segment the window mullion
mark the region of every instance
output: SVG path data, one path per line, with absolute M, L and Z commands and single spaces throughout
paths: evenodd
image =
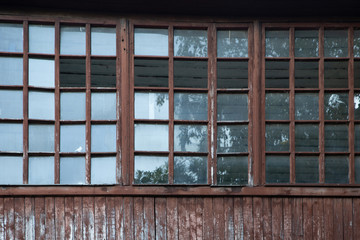
M 60 56 L 59 58 L 60 50 L 60 24 L 57 20 L 55 23 L 55 137 L 54 142 L 55 150 L 54 148 L 55 154 L 54 159 L 55 173 L 54 171 L 55 180 L 55 184 L 59 184 L 60 182 L 60 158 L 59 154 L 60 146 Z
M 319 159 L 319 183 L 324 183 L 325 181 L 325 155 L 324 153 L 325 149 L 324 130 L 325 132 L 324 117 L 324 27 L 321 27 L 319 33 L 319 55 L 320 59 L 319 64 L 319 87 L 320 91 L 319 96 L 319 118 L 320 122 L 319 131 L 319 141 L 320 139 L 319 148 L 320 152 Z
M 28 39 L 29 41 L 28 21 L 24 21 L 23 26 L 23 32 L 24 30 L 23 37 L 23 182 L 24 184 L 28 184 L 28 169 L 29 165 L 28 150 L 28 56 L 29 48 Z
M 169 184 L 173 184 L 174 182 L 174 29 L 172 25 L 170 25 L 169 28 L 169 40 L 168 38 L 169 46 L 169 53 L 168 51 L 169 57 L 168 81 L 169 89 L 169 147 L 168 168 L 168 178 Z
M 349 183 L 351 184 L 355 183 L 355 153 L 354 155 L 355 149 L 355 133 L 354 118 L 355 120 L 354 111 L 354 57 L 353 49 L 354 41 L 354 29 L 355 28 L 351 27 L 348 32 L 348 54 L 349 58 L 348 71 L 348 75 L 349 97 L 349 118 L 350 122 L 349 125 L 349 149 L 350 153 L 349 160 Z
M 91 35 L 90 28 L 90 24 L 86 24 L 86 136 L 86 147 L 85 145 L 86 153 L 85 165 L 86 173 L 86 184 L 91 184 L 91 72 L 91 68 L 90 70 L 91 64 L 91 57 L 90 59 L 91 51 L 91 41 L 90 37 Z
M 289 108 L 290 129 L 289 133 L 290 143 L 290 183 L 295 183 L 295 67 L 294 52 L 295 46 L 294 48 L 295 43 L 294 28 L 292 27 L 289 32 L 290 36 L 289 37 L 289 47 L 290 51 L 289 55 L 290 57 L 289 72 L 289 81 L 290 93 L 289 100 L 290 100 L 289 104 L 290 110 Z

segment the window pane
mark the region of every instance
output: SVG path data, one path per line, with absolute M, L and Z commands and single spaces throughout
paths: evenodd
M 358 156 L 356 156 L 355 159 L 355 183 L 360 183 L 360 157 Z
M 198 157 L 185 156 L 181 157 L 174 157 L 174 183 L 177 184 L 206 184 L 207 182 L 207 157 Z
M 348 86 L 348 62 L 346 61 L 325 61 L 324 66 L 324 84 L 325 88 L 347 88 Z
M 33 53 L 37 53 L 54 54 L 55 38 L 55 30 L 54 26 L 44 25 L 29 25 L 29 52 Z
M 0 118 L 6 118 L 19 119 L 23 118 L 23 93 L 20 89 L 20 91 L 16 90 L 0 90 Z
M 217 162 L 217 184 L 220 185 L 246 185 L 248 182 L 248 157 L 246 156 L 240 156 L 238 157 L 218 157 Z
M 60 53 L 62 54 L 75 55 L 85 55 L 86 45 L 85 38 L 86 40 L 86 31 L 85 27 L 79 27 L 81 26 L 74 27 L 66 26 L 62 26 L 60 29 Z
M 325 93 L 324 97 L 325 113 L 325 120 L 347 120 L 348 118 L 348 94 L 346 93 Z
M 29 91 L 29 118 L 32 119 L 37 119 L 54 120 L 54 116 L 55 112 L 54 107 L 55 103 L 54 102 L 54 93 L 46 92 L 33 91 Z
M 114 157 L 93 157 L 91 160 L 91 184 L 115 184 L 116 182 L 116 158 Z
M 318 88 L 318 82 L 319 82 L 318 78 L 319 70 L 318 71 L 319 63 L 316 61 L 295 61 L 295 88 Z
M 289 151 L 289 125 L 287 124 L 266 124 L 266 131 L 265 135 L 266 141 L 266 151 Z
M 152 92 L 145 92 L 147 93 L 140 92 L 136 92 L 135 95 L 135 118 L 138 119 L 168 119 L 169 117 L 169 100 L 168 93 Z
M 115 28 L 93 27 L 91 29 L 91 54 L 94 55 L 116 55 L 116 30 Z
M 60 119 L 63 120 L 85 120 L 86 116 L 85 117 L 86 103 L 86 94 L 82 92 L 64 92 L 60 93 Z
M 168 39 L 168 30 L 166 29 L 152 29 L 140 28 L 136 28 L 135 31 L 135 55 L 147 55 L 164 56 L 168 56 L 168 48 L 169 44 Z
M 85 158 L 83 157 L 61 157 L 60 160 L 60 184 L 85 184 L 85 176 L 86 172 L 85 167 Z
M 319 100 L 318 93 L 296 93 L 295 96 L 295 119 L 298 120 L 318 120 L 319 118 Z
M 85 125 L 64 125 L 60 126 L 60 151 L 63 152 L 85 152 Z
M 207 139 L 208 135 L 207 130 L 207 126 L 205 125 L 175 125 L 174 128 L 174 151 L 189 152 L 207 152 L 207 147 L 208 143 Z
M 266 120 L 288 120 L 289 118 L 289 94 L 287 93 L 266 93 L 265 102 L 265 116 Z
M 247 57 L 248 55 L 248 40 L 247 31 L 245 30 L 219 30 L 221 31 L 217 31 L 217 56 L 220 57 Z
M 176 60 L 178 61 L 174 61 L 174 87 L 178 87 L 199 88 L 207 88 L 207 81 L 208 83 L 207 75 L 208 69 L 207 62 L 205 61 L 184 61 Z
M 348 175 L 349 171 L 349 161 L 347 156 L 326 156 L 325 159 L 325 183 L 349 183 L 349 179 Z
M 324 45 L 324 56 L 327 57 L 347 57 L 348 55 L 348 34 L 347 30 L 325 30 Z
M 29 151 L 32 152 L 54 152 L 54 125 L 42 124 L 29 124 Z
M 0 151 L 5 151 L 22 152 L 23 150 L 23 126 L 22 124 L 14 123 L 0 123 L 0 134 L 1 132 L 0 139 Z
M 168 157 L 152 156 L 135 156 L 135 160 L 134 162 L 135 166 L 135 170 L 134 183 L 137 184 L 168 184 Z
M 18 57 L 0 57 L 0 85 L 23 85 L 23 59 Z
M 21 24 L 1 23 L 0 24 L 0 51 L 5 52 L 22 52 L 23 50 L 23 25 Z
M 248 86 L 248 62 L 246 61 L 218 61 L 217 64 L 217 88 L 247 88 Z
M 289 31 L 287 30 L 274 30 L 270 31 L 266 31 L 266 37 L 265 42 L 266 46 L 266 57 L 288 57 L 289 55 Z
M 355 30 L 354 33 L 354 57 L 360 57 L 360 30 Z
M 174 30 L 174 56 L 180 56 L 201 57 L 207 57 L 207 31 L 205 30 Z
M 29 157 L 29 184 L 54 184 L 54 158 L 52 157 Z
M 356 124 L 355 127 L 355 152 L 360 152 L 360 125 Z
M 54 60 L 46 59 L 40 59 L 30 58 L 29 61 L 29 84 L 30 86 L 55 88 L 55 65 Z
M 96 120 L 115 120 L 116 118 L 116 93 L 92 93 L 91 96 L 91 119 Z
M 283 61 L 266 61 L 266 65 L 265 76 L 266 77 L 265 82 L 265 87 L 268 88 L 288 88 L 289 86 L 289 62 Z
M 360 120 L 360 92 L 355 92 L 354 95 L 354 108 L 355 120 Z
M 295 165 L 296 183 L 319 183 L 319 168 L 318 157 L 316 156 L 296 156 L 295 161 Z
M 266 156 L 266 183 L 289 183 L 290 179 L 290 164 L 289 157 L 287 156 Z
M 318 56 L 319 48 L 319 39 L 318 41 L 319 35 L 318 30 L 296 30 L 295 33 L 295 57 L 316 57 Z
M 159 87 L 167 87 L 168 85 L 168 60 L 155 60 L 139 59 L 135 59 L 134 62 L 134 82 L 135 86 Z
M 208 118 L 208 98 L 207 94 L 195 93 L 175 93 L 174 96 L 174 116 L 175 120 L 207 120 Z
M 116 87 L 116 60 L 110 59 L 92 59 L 91 62 L 91 86 L 94 87 Z
M 85 59 L 79 59 L 61 58 L 60 61 L 60 87 L 85 87 L 86 83 L 86 70 Z
M 325 126 L 325 151 L 328 152 L 345 152 L 349 151 L 348 142 L 348 129 L 347 125 L 327 124 Z
M 360 61 L 354 61 L 354 87 L 356 88 L 360 88 Z M 0 68 L 1 70 L 1 66 Z
M 318 148 L 319 142 L 319 129 L 318 125 L 310 124 L 296 124 L 295 129 L 295 150 L 298 152 L 318 152 L 319 150 L 319 146 Z
M 92 125 L 91 128 L 91 151 L 94 152 L 116 152 L 116 125 Z
M 244 121 L 248 120 L 248 98 L 247 94 L 218 94 L 217 99 L 217 120 L 220 121 L 234 121 L 238 120 L 240 121 Z
M 248 126 L 246 125 L 218 125 L 217 128 L 217 151 L 218 153 L 241 152 L 248 152 Z
M 10 156 L 0 156 L 0 184 L 22 184 L 23 182 L 23 159 L 22 157 Z
M 169 131 L 168 125 L 152 124 L 135 124 L 135 150 L 138 151 L 168 151 L 169 147 L 168 139 Z

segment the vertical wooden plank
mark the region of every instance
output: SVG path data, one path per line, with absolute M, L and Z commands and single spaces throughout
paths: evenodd
M 0 198 L 0 240 L 4 240 L 5 239 L 5 235 L 4 230 L 5 230 L 4 221 L 4 198 Z
M 292 238 L 295 239 L 303 239 L 303 215 L 302 202 L 302 198 L 298 197 L 299 198 L 294 198 L 292 202 Z
M 272 202 L 271 198 L 263 198 L 263 233 L 264 239 L 272 239 Z
M 213 239 L 214 237 L 214 231 L 213 204 L 212 198 L 208 197 L 204 198 L 204 203 L 203 222 L 203 231 L 204 239 Z
M 352 232 L 353 224 L 353 207 L 352 198 L 344 198 L 343 201 L 343 211 L 344 233 L 344 239 L 350 240 L 354 239 L 353 236 L 353 230 Z M 356 229 L 359 231 L 360 231 L 360 229 Z M 359 207 L 360 207 L 360 206 L 356 206 Z
M 343 213 L 343 199 L 341 198 L 335 198 L 333 199 L 334 203 L 334 239 L 344 239 L 344 235 L 343 220 L 344 222 Z
M 234 233 L 235 239 L 244 239 L 244 230 L 243 225 L 244 227 L 243 211 L 243 207 L 242 198 L 238 197 L 234 198 Z
M 303 215 L 304 223 L 303 221 L 304 227 L 303 225 L 304 233 L 304 239 L 313 239 L 313 234 L 312 236 L 313 229 L 312 206 L 312 202 L 311 198 L 303 198 Z
M 4 198 L 4 216 L 5 234 L 5 239 L 14 239 L 15 233 L 14 213 L 14 198 L 9 197 L 5 197 L 7 198 Z
M 324 201 L 324 232 L 325 234 L 324 239 L 335 239 L 333 238 L 334 230 L 334 202 L 332 198 L 325 198 Z
M 360 239 L 360 205 L 360 198 L 353 198 L 353 227 L 354 239 Z M 0 203 L 1 205 L 1 201 Z
M 316 239 L 323 239 L 323 217 L 324 213 L 323 204 L 323 199 L 319 198 L 314 198 L 313 201 L 313 238 Z
M 74 202 L 73 217 L 74 226 L 73 224 L 74 230 L 73 229 L 74 234 L 74 239 L 83 239 L 82 229 L 83 217 L 82 210 L 83 206 L 82 197 L 74 197 Z
M 146 239 L 155 239 L 155 217 L 154 198 L 152 197 L 145 197 L 144 200 L 144 217 L 143 215 L 144 223 L 144 229 L 143 227 L 144 237 Z
M 64 218 L 65 224 L 65 234 L 64 232 L 65 239 L 74 239 L 74 217 L 73 219 L 74 213 L 74 198 L 72 197 L 65 197 L 65 214 Z
M 95 204 L 94 221 L 94 225 L 95 239 L 105 239 L 106 237 L 106 212 L 105 197 L 95 197 Z
M 143 225 L 144 221 L 143 218 L 144 218 L 143 214 L 144 210 L 143 207 L 144 202 L 142 197 L 135 197 L 134 200 L 134 235 L 135 239 L 143 239 Z
M 46 214 L 45 223 L 45 238 L 48 239 L 55 239 L 56 235 L 55 224 L 56 222 L 56 227 L 58 224 L 56 220 L 55 222 L 55 201 L 53 197 L 45 197 L 45 210 Z
M 224 200 L 224 211 L 225 235 L 225 239 L 234 239 L 234 202 L 232 197 L 225 197 Z
M 124 224 L 125 226 L 124 219 L 125 219 L 124 212 L 124 201 L 123 197 L 117 197 L 113 200 L 115 200 L 116 221 L 115 230 L 116 228 L 116 239 L 125 239 L 124 234 Z
M 55 197 L 55 210 L 56 234 L 56 239 L 65 239 L 65 198 L 63 197 Z
M 177 198 L 172 197 L 168 197 L 170 198 L 167 198 L 167 204 L 166 209 L 167 217 L 166 221 L 167 231 L 167 238 L 170 239 L 178 239 L 178 215 L 177 202 Z
M 196 239 L 203 239 L 203 219 L 204 203 L 203 198 L 199 197 L 197 197 L 196 200 Z
M 263 209 L 262 202 L 262 198 L 258 197 L 254 197 L 253 199 L 254 215 L 254 239 L 263 239 L 263 230 L 262 225 L 263 221 L 262 214 L 262 207 Z
M 45 239 L 45 199 L 42 197 L 36 197 L 34 201 L 35 201 L 35 238 L 38 239 Z
M 284 234 L 283 223 L 283 209 L 282 198 L 272 198 L 272 235 L 273 239 L 283 239 Z
M 167 228 L 166 224 L 167 216 L 167 205 L 166 198 L 155 198 L 155 221 L 156 235 L 156 239 L 163 240 L 167 239 Z
M 196 199 L 193 197 L 189 198 L 188 199 L 188 205 L 187 210 L 188 210 L 190 226 L 189 230 L 190 235 L 190 239 L 196 239 L 196 204 Z
M 125 239 L 129 240 L 134 239 L 134 198 L 130 197 L 124 197 L 124 204 L 123 208 L 124 212 L 124 234 L 123 239 Z
M 179 234 L 179 239 L 190 239 L 190 232 L 189 230 L 190 226 L 189 215 L 187 209 L 187 203 L 188 199 L 184 197 L 180 197 L 179 199 L 178 197 L 178 223 L 179 229 L 178 236 Z
M 214 199 L 213 197 L 213 201 L 214 221 L 214 239 L 224 239 L 225 235 L 224 210 L 224 198 L 219 197 L 215 197 Z
M 253 215 L 253 212 L 252 197 L 244 197 L 243 200 L 243 205 L 244 223 L 244 238 L 247 239 L 253 239 L 254 237 Z
M 25 239 L 25 201 L 23 197 L 18 197 L 14 199 L 14 201 L 15 225 L 15 239 L 19 240 L 24 239 Z M 0 211 L 0 216 L 1 214 L 1 209 Z M 0 204 L 1 206 L 1 202 Z M 1 236 L 0 238 L 1 240 Z
M 35 239 L 35 213 L 34 198 L 25 197 L 25 238 L 28 239 Z M 0 207 L 1 205 L 1 199 L 0 201 Z
M 83 210 L 82 208 L 83 214 L 83 223 L 82 227 L 83 235 L 83 239 L 89 240 L 90 238 L 91 240 L 95 239 L 94 236 L 94 197 L 83 197 Z
M 291 240 L 292 238 L 292 206 L 293 198 L 283 198 L 283 215 L 284 233 L 284 239 L 287 240 L 285 239 Z
M 113 197 L 106 197 L 106 239 L 111 240 L 115 240 L 116 238 L 116 217 L 115 198 Z

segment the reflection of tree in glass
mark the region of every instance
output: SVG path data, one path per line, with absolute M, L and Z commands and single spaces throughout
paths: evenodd
M 284 124 L 272 124 L 266 126 L 266 131 L 265 135 L 266 141 L 266 150 L 269 151 L 288 151 L 289 149 L 289 126 Z
M 175 157 L 174 162 L 174 183 L 180 184 L 183 183 L 189 184 L 200 183 L 206 183 L 207 181 L 207 157 Z
M 174 39 L 174 46 L 175 56 L 187 56 L 202 57 L 206 57 L 207 55 L 207 32 L 204 30 L 175 30 Z
M 179 131 L 177 136 L 175 136 L 179 141 L 179 143 L 180 149 L 176 149 L 174 150 L 179 150 L 183 152 L 189 151 L 196 152 L 207 152 L 207 128 L 202 125 L 181 125 L 177 127 L 179 127 Z
M 248 148 L 248 130 L 247 126 L 243 125 L 245 126 L 218 126 L 218 136 L 217 152 L 227 152 L 225 153 L 234 152 L 247 152 Z
M 289 31 L 267 31 L 266 34 L 265 45 L 266 43 L 266 56 L 269 57 L 285 57 L 289 56 Z
M 206 120 L 207 118 L 207 94 L 175 93 L 174 98 L 174 115 L 175 119 L 180 120 Z
M 325 39 L 324 43 L 325 55 L 327 57 L 346 57 L 348 48 L 347 50 L 348 45 L 347 40 L 347 31 L 345 30 L 331 30 L 325 32 Z
M 295 56 L 298 57 L 314 57 L 318 56 L 319 44 L 318 35 L 318 31 L 316 30 L 299 30 L 295 31 Z
M 348 104 L 346 100 L 347 96 L 347 94 L 326 94 L 325 97 L 325 114 L 326 119 L 333 120 L 343 120 L 348 118 L 348 109 Z
M 247 57 L 248 55 L 248 50 L 247 31 L 237 31 L 227 30 L 225 31 L 220 31 L 219 30 L 217 39 L 218 51 L 218 57 Z
M 135 174 L 134 182 L 137 184 L 157 184 L 168 183 L 168 168 L 167 163 L 163 165 L 158 167 L 153 171 L 147 171 L 137 170 Z
M 248 168 L 247 161 L 247 157 L 220 157 L 218 158 L 217 167 L 217 184 L 220 185 L 232 185 L 247 184 L 248 180 L 247 175 Z

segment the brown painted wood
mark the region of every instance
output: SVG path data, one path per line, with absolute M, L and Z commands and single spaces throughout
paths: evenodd
M 353 234 L 353 199 L 349 198 L 344 198 L 343 201 L 343 225 L 344 231 L 343 229 L 344 235 L 344 239 L 350 240 L 354 239 Z M 354 229 L 358 231 L 360 230 L 358 229 Z
M 144 223 L 143 228 L 144 235 L 143 235 L 145 239 L 155 239 L 155 215 L 154 203 L 155 205 L 155 199 L 152 197 L 146 197 L 145 196 L 143 205 L 144 207 L 144 211 L 142 215 L 144 219 Z
M 91 154 L 90 156 L 91 150 L 91 33 L 90 24 L 86 24 L 86 120 L 85 147 L 86 154 L 85 159 L 85 170 L 86 183 L 89 184 L 91 183 Z
M 225 222 L 224 230 L 225 234 L 224 239 L 234 239 L 234 199 L 229 197 L 225 197 L 223 201 L 224 201 L 224 224 Z
M 303 220 L 304 238 L 305 240 L 308 239 L 313 239 L 313 216 L 312 199 L 310 198 L 303 198 Z
M 178 213 L 178 226 L 179 230 L 178 233 L 179 239 L 190 239 L 190 233 L 189 228 L 190 230 L 190 224 L 189 213 L 187 208 L 188 204 L 188 198 L 178 198 L 177 203 L 178 209 L 177 207 Z
M 334 201 L 334 239 L 344 239 L 344 224 L 343 219 L 344 221 L 343 210 L 343 199 L 341 198 L 335 198 Z
M 128 240 L 134 239 L 134 234 L 133 236 L 134 230 L 133 224 L 134 218 L 134 202 L 133 198 L 129 197 L 124 197 L 124 203 L 123 207 L 124 213 L 124 236 L 123 234 L 124 239 L 130 239 Z
M 65 197 L 65 205 L 64 222 L 65 226 L 64 235 L 65 239 L 74 239 L 74 198 L 72 197 Z
M 45 222 L 45 238 L 48 239 L 56 239 L 56 234 L 57 232 L 55 228 L 61 223 L 57 221 L 57 220 L 55 212 L 55 198 L 53 197 L 46 197 L 45 200 L 45 215 L 46 213 Z M 56 221 L 56 225 L 55 223 Z
M 95 222 L 94 215 L 95 211 L 94 210 L 94 197 L 83 197 L 82 202 L 83 200 L 83 206 L 82 210 L 83 216 L 83 223 L 82 221 L 83 226 L 82 231 L 83 229 L 83 239 L 91 239 L 91 240 L 95 239 L 94 222 Z
M 284 198 L 282 199 L 283 203 L 283 215 L 284 235 L 283 239 L 288 239 L 288 240 L 292 239 L 292 207 L 293 199 L 291 198 Z
M 323 199 L 319 198 L 314 198 L 312 203 L 313 205 L 313 238 L 316 239 L 322 239 L 324 238 L 323 233 L 323 226 L 324 218 L 323 220 L 324 210 Z
M 263 239 L 263 233 L 264 235 L 263 228 L 263 204 L 262 200 L 264 199 L 258 197 L 254 197 L 253 200 L 254 224 L 254 239 Z
M 106 239 L 106 214 L 106 201 L 105 197 L 95 197 L 94 201 L 95 203 L 94 225 L 95 231 L 95 239 Z
M 283 212 L 283 203 L 281 198 L 272 198 L 272 235 L 273 239 L 283 239 L 284 235 L 284 231 Z
M 177 198 L 172 197 L 168 197 L 170 198 L 167 198 L 167 206 L 166 210 L 167 214 L 167 237 L 170 239 L 178 239 L 178 230 L 179 232 L 178 223 L 178 209 Z
M 106 197 L 105 207 L 106 209 L 106 223 L 103 224 L 106 226 L 106 239 L 113 240 L 117 239 L 116 238 L 116 216 L 115 197 Z
M 83 198 L 81 197 L 74 197 L 74 208 L 73 212 L 74 230 L 73 229 L 74 235 L 74 239 L 83 239 L 82 225 L 83 221 L 83 210 L 82 212 L 83 206 Z
M 330 198 L 325 198 L 324 201 L 324 237 L 325 235 L 324 239 L 334 239 L 334 224 L 340 224 L 338 223 L 334 223 L 334 200 Z
M 353 239 L 360 239 L 360 230 L 359 232 L 360 226 L 360 207 L 359 209 L 360 203 L 360 199 L 358 198 L 354 198 L 353 201 Z
M 16 197 L 18 198 L 14 198 L 14 213 L 15 217 L 14 218 L 15 230 L 15 234 L 14 238 L 17 239 L 21 240 L 25 239 L 25 199 L 22 197 Z M 0 216 L 1 214 L 1 209 L 0 211 Z M 1 237 L 1 232 L 0 235 Z M 1 206 L 1 202 L 0 204 Z
M 4 219 L 5 235 L 4 239 L 14 239 L 15 233 L 14 211 L 14 198 L 5 198 L 4 201 L 4 214 L 3 212 Z
M 134 238 L 137 239 L 141 239 L 145 236 L 143 235 L 144 233 L 144 220 L 143 216 L 144 206 L 144 198 L 142 197 L 135 197 L 134 200 Z
M 23 25 L 24 29 L 23 48 L 24 53 L 23 54 L 23 183 L 26 184 L 28 183 L 28 53 L 29 47 L 28 42 L 27 40 L 29 35 L 28 32 L 28 22 L 24 21 Z
M 224 212 L 226 211 L 226 207 L 224 203 L 224 198 L 219 198 L 213 198 L 213 208 L 214 214 L 213 212 L 214 223 L 214 227 L 213 225 L 214 231 L 214 238 L 217 239 L 224 239 L 225 235 L 225 219 Z
M 114 199 L 115 203 L 116 219 L 116 226 L 115 224 L 116 234 L 116 239 L 124 239 L 124 228 L 125 224 L 124 222 L 125 218 L 124 213 L 124 198 L 122 197 L 118 197 Z
M 34 198 L 25 197 L 25 239 L 35 239 L 35 211 Z M 1 199 L 0 201 L 0 213 L 1 211 Z
M 213 217 L 213 212 L 215 209 L 213 205 L 213 199 L 208 197 L 207 197 L 205 198 L 204 199 L 204 203 L 203 222 L 203 235 L 204 239 L 213 239 L 214 237 L 214 231 L 213 224 L 214 226 Z
M 164 240 L 167 239 L 167 199 L 165 198 L 160 198 L 155 198 L 155 232 L 156 238 L 160 240 Z
M 36 197 L 34 200 L 35 210 L 35 223 L 34 221 L 35 227 L 35 238 L 38 239 L 46 239 L 45 236 L 45 217 L 46 219 L 45 212 L 45 199 L 40 197 Z
M 295 239 L 303 239 L 304 234 L 303 231 L 303 217 L 302 202 L 302 198 L 296 198 L 292 199 L 292 238 Z
M 55 211 L 56 229 L 56 239 L 65 239 L 65 198 L 63 197 L 56 197 L 55 200 Z
M 204 209 L 204 198 L 197 197 L 195 201 L 196 201 L 196 208 L 195 212 L 196 216 L 196 239 L 203 239 L 203 217 L 204 211 L 207 211 L 207 209 Z
M 270 198 L 263 198 L 263 205 L 262 214 L 263 223 L 262 227 L 263 229 L 263 233 L 264 239 L 272 239 L 272 199 Z
M 4 221 L 4 198 L 0 198 L 0 239 L 4 239 L 4 231 L 5 229 L 4 224 L 5 226 Z
M 243 207 L 244 225 L 244 238 L 251 239 L 253 239 L 254 235 L 253 218 L 253 212 L 252 197 L 244 197 L 243 200 Z
M 60 150 L 60 107 L 61 109 L 60 102 L 60 25 L 59 21 L 56 21 L 55 24 L 55 79 L 55 124 L 54 129 L 55 127 L 54 142 L 54 153 L 55 151 L 54 160 L 54 178 L 55 176 L 54 183 L 59 185 L 60 181 L 60 154 L 59 156 Z

